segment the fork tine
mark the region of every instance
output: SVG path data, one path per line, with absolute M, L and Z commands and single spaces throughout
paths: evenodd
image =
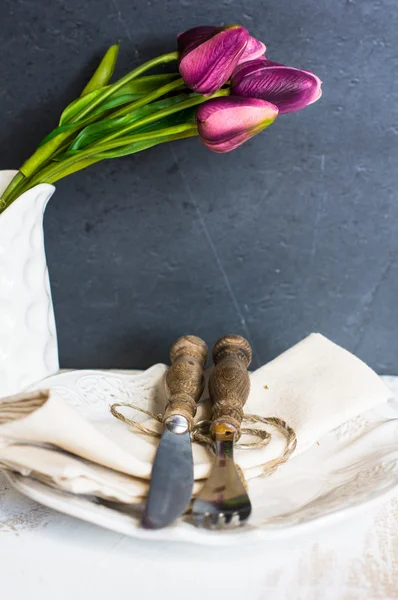
M 206 513 L 204 516 L 204 526 L 207 528 L 212 528 L 217 525 L 218 516 L 217 513 L 213 514 L 209 513 Z
M 203 523 L 204 527 L 210 528 L 211 526 L 212 521 L 211 520 L 211 515 L 210 513 L 206 513 L 203 518 Z
M 204 516 L 198 513 L 192 513 L 192 518 L 194 522 L 194 524 L 198 527 L 203 527 L 204 525 Z
M 222 519 L 222 514 L 214 513 L 211 516 L 211 523 L 212 527 L 219 527 L 219 521 L 223 520 Z
M 236 512 L 232 515 L 231 525 L 235 527 L 238 527 L 242 522 L 240 513 Z
M 230 525 L 232 517 L 232 514 L 231 513 L 227 513 L 225 516 L 225 523 L 228 527 Z

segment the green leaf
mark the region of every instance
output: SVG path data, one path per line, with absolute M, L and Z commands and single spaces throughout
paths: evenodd
M 176 137 L 174 136 L 170 136 L 166 137 L 161 137 L 154 139 L 129 144 L 125 146 L 99 153 L 92 157 L 79 160 L 65 168 L 62 166 L 62 162 L 59 162 L 59 167 L 58 172 L 47 177 L 44 173 L 40 181 L 50 183 L 54 183 L 60 179 L 85 168 L 104 159 L 116 158 L 140 152 L 165 141 L 170 141 Z
M 97 159 L 108 159 L 120 157 L 136 153 L 147 149 L 153 146 L 163 143 L 186 138 L 184 137 L 189 137 L 183 132 L 179 134 L 174 134 L 167 136 L 160 136 L 157 138 L 149 139 L 151 140 L 140 141 L 117 148 L 99 153 L 95 155 Z
M 134 130 L 134 134 L 155 131 L 159 129 L 163 129 L 167 127 L 171 127 L 179 124 L 188 123 L 195 123 L 195 116 L 196 112 L 195 107 L 183 110 L 182 110 L 165 117 L 153 123 L 147 124 Z M 122 137 L 119 139 L 123 139 Z
M 165 141 L 169 139 L 173 139 L 173 135 L 169 138 L 161 137 L 149 140 L 138 142 L 110 150 L 102 152 L 96 155 L 97 160 L 100 159 L 108 159 L 120 157 L 136 153 L 145 150 L 149 148 Z
M 75 100 L 66 107 L 60 117 L 59 125 L 62 125 L 66 123 L 91 102 L 95 98 L 101 93 L 102 89 L 98 89 L 91 92 L 86 95 Z
M 39 147 L 58 135 L 66 131 L 77 131 L 83 127 L 85 121 L 88 123 L 93 120 L 92 117 L 97 116 L 108 110 L 127 103 L 132 102 L 142 97 L 142 95 L 125 94 L 120 96 L 112 97 L 107 101 L 98 109 L 92 113 L 90 117 L 79 123 L 68 123 L 67 120 L 72 116 L 75 111 L 78 112 L 80 109 L 79 102 L 89 96 L 87 96 L 78 99 L 68 106 L 61 117 L 60 125 L 52 131 L 40 142 Z M 98 93 L 99 89 L 95 92 Z
M 137 78 L 146 71 L 159 65 L 174 61 L 178 59 L 178 52 L 173 52 L 164 54 L 144 63 L 131 71 L 112 85 L 102 91 L 100 95 L 84 108 L 75 116 L 75 120 L 81 120 L 89 114 L 92 110 L 96 108 L 106 99 L 127 83 Z M 181 78 L 177 79 L 178 85 L 180 85 Z M 176 85 L 173 81 L 169 86 Z M 168 86 L 163 86 L 163 89 Z
M 126 94 L 118 96 L 112 97 L 92 113 L 90 117 L 79 123 L 67 123 L 87 102 L 86 99 L 89 101 L 98 94 L 102 90 L 96 90 L 96 91 L 74 101 L 65 109 L 61 116 L 60 125 L 47 135 L 40 143 L 41 145 L 63 132 L 74 129 L 77 130 L 86 122 L 90 122 L 94 116 L 99 115 L 106 111 L 116 107 L 136 100 L 142 97 L 142 95 Z
M 53 177 L 43 178 L 43 182 L 54 183 L 60 179 L 85 168 L 101 160 L 101 157 L 93 157 L 78 161 L 72 165 L 64 169 L 58 174 Z
M 116 93 L 121 94 L 129 93 L 146 95 L 148 93 L 170 82 L 179 78 L 181 74 L 177 73 L 144 76 L 140 78 L 135 79 L 123 85 Z
M 95 72 L 80 95 L 83 96 L 95 90 L 97 90 L 107 85 L 114 71 L 119 51 L 119 42 L 108 49 Z
M 23 164 L 19 169 L 25 177 L 29 177 L 38 170 L 39 167 L 53 157 L 63 146 L 68 140 L 70 134 L 68 132 L 64 132 L 54 138 L 36 149 L 36 150 Z
M 116 119 L 109 119 L 100 121 L 87 126 L 80 133 L 70 146 L 65 154 L 67 155 L 81 150 L 90 144 L 112 133 L 122 127 L 133 122 L 135 117 L 129 115 L 124 117 L 120 117 Z M 136 117 L 137 120 L 140 117 Z
M 125 103 L 124 100 L 129 96 L 132 101 L 146 95 L 169 81 L 175 80 L 179 75 L 178 73 L 170 74 L 146 76 L 133 80 L 120 88 L 99 106 L 92 114 L 100 114 L 105 111 Z M 88 105 L 99 95 L 105 90 L 109 89 L 110 86 L 105 86 L 88 93 L 80 97 L 69 104 L 62 113 L 59 123 L 60 126 L 66 124 L 77 114 Z M 117 101 L 121 97 L 125 99 L 121 102 Z
M 112 96 L 102 104 L 101 104 L 99 108 L 92 113 L 92 116 L 97 115 L 121 105 L 131 103 L 143 96 L 142 94 L 125 93 L 125 94 L 118 95 Z
M 147 116 L 155 113 L 165 108 L 183 101 L 187 99 L 187 94 L 183 94 L 175 96 L 152 103 L 138 109 L 130 114 L 114 119 L 106 119 L 89 125 L 82 130 L 65 154 L 69 154 L 78 151 L 108 135 L 121 129 Z M 155 125 L 155 129 L 159 127 L 159 122 Z
M 77 125 L 73 123 L 69 124 L 66 124 L 56 128 L 47 135 L 38 145 L 38 147 L 40 147 L 44 145 L 51 140 L 56 137 L 60 134 L 68 131 L 71 132 L 75 129 L 77 132 L 81 126 L 82 125 Z

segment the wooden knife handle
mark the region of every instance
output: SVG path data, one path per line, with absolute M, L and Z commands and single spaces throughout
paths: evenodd
M 164 417 L 164 421 L 175 415 L 183 415 L 188 421 L 190 431 L 193 423 L 193 418 L 196 413 L 196 404 L 199 400 L 202 394 L 205 382 L 204 381 L 203 370 L 207 360 L 208 349 L 206 344 L 201 338 L 194 336 L 188 335 L 180 338 L 173 344 L 170 351 L 171 365 L 167 372 L 165 380 L 166 391 L 169 398 Z
M 229 335 L 221 338 L 215 345 L 213 351 L 213 359 L 215 366 L 209 381 L 209 393 L 213 403 L 213 416 L 211 430 L 212 434 L 220 430 L 220 426 L 224 426 L 228 430 L 234 429 L 238 438 L 243 415 L 243 407 L 247 400 L 250 389 L 250 381 L 247 369 L 252 359 L 252 351 L 249 342 L 243 337 L 236 335 Z

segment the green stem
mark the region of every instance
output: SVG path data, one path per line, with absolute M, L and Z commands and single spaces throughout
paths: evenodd
M 184 139 L 198 135 L 197 126 L 193 124 L 188 123 L 151 132 L 137 134 L 130 136 L 126 136 L 120 140 L 116 140 L 106 144 L 102 143 L 87 150 L 76 154 L 69 159 L 55 164 L 53 163 L 43 169 L 32 178 L 30 180 L 24 181 L 24 185 L 19 189 L 17 194 L 11 195 L 3 206 L 0 205 L 0 213 L 4 210 L 20 195 L 40 183 L 47 183 L 52 184 L 70 174 L 76 172 L 85 168 L 108 157 L 100 155 L 109 150 L 139 142 L 154 140 L 153 146 L 163 143 L 180 139 Z M 163 137 L 165 140 L 156 141 Z
M 171 53 L 162 55 L 145 63 L 132 71 L 115 83 L 111 85 L 100 94 L 89 104 L 72 118 L 70 122 L 75 123 L 79 129 L 78 122 L 111 95 L 121 87 L 147 70 L 156 66 L 162 64 L 178 59 L 178 52 Z M 38 148 L 31 157 L 27 159 L 20 169 L 20 170 L 26 178 L 31 176 L 44 164 L 49 160 L 65 141 L 77 131 L 73 130 L 62 133 L 57 136 Z
M 96 148 L 95 154 L 136 142 L 149 140 L 187 132 L 190 131 L 197 133 L 197 125 L 192 123 L 187 123 L 149 132 L 145 132 L 124 137 L 120 140 L 115 140 L 105 144 L 102 139 L 101 142 Z
M 162 55 L 143 64 L 133 70 L 100 94 L 88 105 L 77 114 L 71 121 L 72 122 L 78 121 L 85 116 L 101 103 L 124 85 L 140 75 L 144 72 L 156 66 L 170 62 L 178 59 L 178 52 L 174 52 Z
M 50 183 L 54 183 L 60 179 L 72 173 L 74 173 L 102 160 L 112 158 L 105 155 L 99 154 L 90 159 L 86 159 L 72 165 L 69 169 L 65 169 L 64 171 L 53 178 Z M 193 127 L 192 129 L 172 136 L 165 136 L 163 140 L 155 139 L 154 138 L 152 143 L 148 140 L 149 143 L 144 147 L 138 148 L 136 150 L 129 152 L 130 155 L 144 150 L 154 146 L 182 139 L 193 137 L 198 135 L 197 128 Z
M 20 171 L 13 179 L 4 193 L 0 203 L 0 211 L 3 204 L 8 206 L 10 197 L 14 199 L 32 185 L 26 185 L 39 169 L 47 164 L 60 153 L 66 150 L 70 144 L 70 139 L 81 129 L 97 120 L 95 113 L 79 123 L 71 130 L 59 134 L 38 148 L 34 154 L 24 164 L 22 168 L 26 171 L 26 164 L 36 158 L 35 165 L 31 170 L 29 174 L 25 174 Z M 131 113 L 142 105 L 145 105 L 159 97 L 184 85 L 183 81 L 180 77 L 178 80 L 167 84 L 148 94 L 140 100 L 129 104 L 124 107 L 126 114 Z M 109 118 L 114 118 L 119 116 L 119 111 L 116 113 L 112 113 Z
M 137 142 L 160 138 L 173 136 L 185 133 L 189 133 L 196 136 L 197 130 L 196 125 L 190 124 L 183 124 L 177 126 L 166 128 L 152 132 L 137 134 L 130 136 L 126 136 L 121 140 L 114 141 L 111 143 L 101 143 L 75 154 L 71 157 L 55 164 L 51 164 L 35 175 L 33 179 L 29 181 L 27 189 L 28 189 L 40 183 L 53 183 L 63 177 L 63 172 L 70 169 L 74 164 L 93 158 L 100 153 Z
M 189 100 L 168 107 L 133 123 L 107 136 L 101 140 L 101 144 L 119 137 L 133 130 L 161 119 L 174 113 L 203 103 L 212 98 L 229 95 L 229 89 L 218 91 L 210 97 L 198 96 Z
M 38 169 L 56 154 L 68 139 L 76 133 L 76 128 L 68 131 L 61 133 L 41 146 L 39 146 L 35 152 L 26 160 L 20 168 L 21 173 L 27 178 L 31 177 Z
M 0 213 L 8 206 L 9 202 L 8 202 L 11 197 L 16 189 L 21 185 L 25 178 L 23 174 L 19 170 L 10 182 L 10 183 L 2 195 L 0 199 Z
M 115 110 L 111 108 L 106 108 L 106 103 L 100 107 L 89 116 L 75 124 L 68 122 L 54 129 L 40 145 L 43 146 L 47 143 L 46 139 L 49 141 L 58 137 L 61 133 L 65 133 L 62 128 L 68 127 L 67 131 L 71 137 L 78 133 L 88 125 L 103 120 L 113 119 L 118 117 L 122 114 L 128 114 L 133 112 L 137 109 L 136 102 L 139 106 L 148 104 L 157 98 L 183 86 L 183 81 L 180 77 L 177 83 L 176 79 L 172 82 L 169 81 L 159 88 L 148 93 L 133 101 L 130 99 L 123 102 L 123 112 Z M 57 151 L 57 154 L 69 146 L 71 142 L 65 141 Z M 160 77 L 164 79 L 164 76 L 149 76 L 145 79 L 154 79 Z M 56 154 L 51 156 L 52 160 Z M 181 96 L 188 95 L 183 93 Z
M 125 106 L 114 113 L 112 113 L 111 118 L 117 118 L 124 115 L 129 114 L 133 111 L 145 105 L 150 103 L 154 100 L 164 95 L 181 87 L 185 86 L 184 80 L 180 78 L 176 80 L 163 86 L 141 98 Z

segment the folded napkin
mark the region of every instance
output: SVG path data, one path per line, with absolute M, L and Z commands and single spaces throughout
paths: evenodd
M 0 399 L 0 463 L 21 472 L 30 472 L 42 477 L 77 493 L 94 493 L 109 498 L 143 498 L 147 492 L 152 464 L 158 441 L 132 430 L 109 414 L 104 422 L 91 422 L 65 403 L 54 391 L 49 390 Z M 265 417 L 278 417 L 294 429 L 297 437 L 296 455 L 308 448 L 324 434 L 350 419 L 389 399 L 392 395 L 379 377 L 359 359 L 319 334 L 312 334 L 280 356 L 251 374 L 251 391 L 245 408 L 245 412 Z M 264 465 L 280 457 L 285 447 L 285 438 L 280 432 L 267 427 L 273 437 L 268 445 L 258 449 L 236 449 L 236 461 L 244 472 L 247 480 L 263 473 Z M 207 477 L 212 464 L 212 455 L 200 445 L 193 444 L 195 481 Z M 32 449 L 31 455 L 19 442 L 26 444 L 50 444 L 74 454 L 75 458 L 65 454 L 54 458 L 55 450 Z M 152 366 L 153 386 L 159 390 L 167 367 L 163 365 Z M 106 473 L 111 469 L 137 478 L 124 487 L 124 479 L 117 473 L 117 481 Z M 159 430 L 159 424 L 150 418 L 143 425 Z M 156 401 L 164 406 L 166 398 L 157 393 Z M 205 416 L 208 405 L 204 404 L 197 419 Z M 107 468 L 103 469 L 82 461 L 78 457 Z M 128 417 L 136 418 L 136 413 L 132 410 Z M 136 403 L 133 394 L 130 400 L 132 404 Z M 153 411 L 153 406 L 142 407 Z M 240 442 L 247 441 L 243 435 Z
M 32 477 L 52 486 L 74 494 L 85 494 L 94 495 L 110 501 L 132 504 L 141 503 L 148 493 L 149 485 L 148 481 L 138 479 L 82 459 L 61 451 L 29 444 L 13 444 L 0 449 L 0 468 L 17 472 L 23 475 Z M 202 482 L 194 482 L 193 496 L 197 493 L 202 486 Z

